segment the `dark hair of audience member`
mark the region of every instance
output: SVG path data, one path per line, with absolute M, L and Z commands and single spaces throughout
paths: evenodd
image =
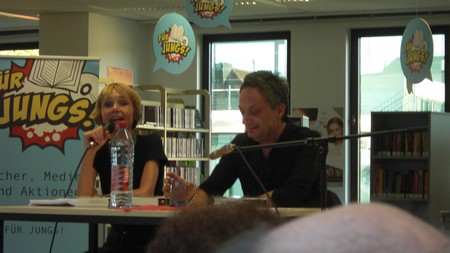
M 275 227 L 281 223 L 281 219 L 271 210 L 264 208 L 258 208 L 251 204 L 239 202 L 241 203 L 228 203 L 211 206 L 189 209 L 183 211 L 171 218 L 164 221 L 153 240 L 149 244 L 147 253 L 159 253 L 163 252 L 172 253 L 178 252 L 189 253 L 201 253 L 212 252 L 218 248 L 221 244 L 237 236 L 241 233 L 250 230 L 261 227 L 268 229 Z

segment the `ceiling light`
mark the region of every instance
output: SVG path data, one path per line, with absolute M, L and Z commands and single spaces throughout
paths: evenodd
M 235 5 L 242 5 L 240 6 L 245 5 L 256 5 L 256 2 L 254 1 L 237 1 L 236 0 Z
M 124 8 L 123 11 L 135 12 L 144 11 L 158 11 L 167 10 L 182 9 L 185 7 L 183 6 L 152 6 L 150 7 L 132 7 Z
M 300 3 L 307 2 L 312 2 L 317 0 L 276 0 L 277 3 L 296 3 L 296 2 Z
M 9 17 L 25 19 L 38 21 L 40 19 L 37 17 L 29 16 L 17 14 L 10 13 L 4 12 L 0 12 L 0 16 L 5 16 Z

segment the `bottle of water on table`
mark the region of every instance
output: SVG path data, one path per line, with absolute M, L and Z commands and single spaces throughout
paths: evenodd
M 134 142 L 130 132 L 128 130 L 126 122 L 119 122 L 119 130 L 112 140 L 111 145 L 111 182 L 110 203 L 110 207 L 115 208 L 127 208 L 132 206 L 133 190 L 133 173 L 134 151 Z

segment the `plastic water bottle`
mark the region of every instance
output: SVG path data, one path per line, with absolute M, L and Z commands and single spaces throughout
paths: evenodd
M 111 182 L 110 203 L 110 207 L 115 208 L 127 208 L 132 206 L 133 190 L 133 173 L 134 151 L 134 143 L 131 134 L 128 130 L 126 122 L 120 122 L 118 131 L 112 140 L 111 145 Z

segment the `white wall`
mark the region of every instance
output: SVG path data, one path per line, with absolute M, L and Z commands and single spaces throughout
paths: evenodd
M 41 55 L 75 56 L 88 56 L 88 19 L 89 13 L 66 13 L 64 14 L 44 14 L 40 15 L 39 28 L 39 50 Z
M 100 77 L 106 77 L 106 67 L 110 66 L 128 69 L 129 68 L 134 69 L 134 83 L 146 83 L 147 61 L 148 55 L 143 53 L 151 42 L 146 40 L 148 29 L 146 26 L 135 21 L 111 17 L 103 15 L 91 13 L 66 13 L 64 14 L 41 14 L 40 19 L 39 33 L 40 51 L 41 55 L 85 56 L 100 57 Z
M 89 48 L 88 52 L 89 56 L 97 56 L 101 58 L 100 63 L 100 77 L 106 77 L 106 70 L 107 66 L 117 67 L 126 69 L 133 68 L 133 78 L 134 83 L 145 83 L 146 73 L 149 71 L 147 62 L 148 56 L 145 52 L 151 43 L 146 38 L 148 31 L 147 27 L 135 21 L 122 19 L 96 14 L 89 14 L 89 38 L 88 42 Z
M 292 108 L 301 107 L 337 106 L 341 107 L 345 106 L 348 65 L 350 32 L 352 28 L 391 27 L 405 26 L 415 16 L 392 18 L 322 19 L 293 21 L 242 23 L 231 23 L 232 29 L 221 27 L 210 29 L 199 28 L 194 26 L 194 31 L 197 37 L 196 57 L 190 67 L 184 72 L 178 75 L 168 73 L 162 69 L 153 71 L 156 60 L 153 52 L 152 39 L 155 24 L 145 24 L 134 21 L 89 13 L 76 13 L 72 14 L 42 14 L 40 22 L 40 46 L 41 54 L 49 55 L 91 56 L 101 58 L 100 76 L 106 76 L 106 66 L 113 66 L 123 68 L 132 68 L 134 72 L 134 84 L 161 84 L 165 86 L 183 89 L 195 89 L 201 87 L 200 79 L 201 67 L 201 39 L 204 34 L 235 33 L 286 31 L 291 31 L 291 80 Z M 450 17 L 446 16 L 436 17 L 422 17 L 431 25 L 438 25 L 449 24 Z

